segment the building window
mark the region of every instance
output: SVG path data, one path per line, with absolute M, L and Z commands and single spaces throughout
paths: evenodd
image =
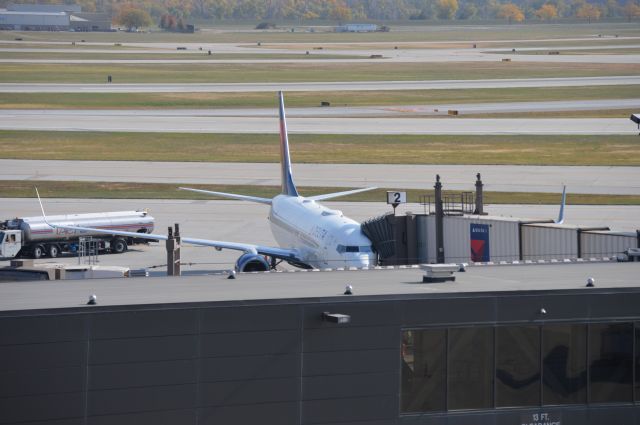
M 630 322 L 621 324 L 592 324 L 589 328 L 590 391 L 590 402 L 595 403 L 618 402 L 627 402 L 632 401 L 633 361 L 633 326 Z
M 522 406 L 534 406 L 540 404 L 540 331 L 538 326 L 505 326 L 496 328 L 496 407 Z
M 446 390 L 445 386 L 446 368 L 446 329 L 435 329 L 431 330 L 409 331 L 403 332 L 402 349 L 402 378 L 401 411 L 405 413 L 418 412 L 441 411 L 445 410 Z
M 438 328 L 402 332 L 401 413 L 436 412 L 456 410 L 559 405 L 572 405 L 592 403 L 629 403 L 635 401 L 640 401 L 640 322 L 632 323 L 587 324 L 551 324 L 539 326 L 524 325 Z
M 635 325 L 635 401 L 640 402 L 640 322 L 636 322 Z
M 453 328 L 449 330 L 448 349 L 448 357 L 449 361 L 447 386 L 448 390 L 448 410 L 489 408 L 493 407 L 493 371 L 494 329 L 487 327 L 474 327 L 472 328 Z
M 586 325 L 546 325 L 542 329 L 543 385 L 543 405 L 582 404 L 587 402 L 587 358 L 586 354 L 587 342 L 587 330 Z

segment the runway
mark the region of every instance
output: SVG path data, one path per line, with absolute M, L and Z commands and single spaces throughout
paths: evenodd
M 473 190 L 476 173 L 481 172 L 486 191 L 513 192 L 537 192 L 560 193 L 562 185 L 567 185 L 568 193 L 640 195 L 640 167 L 564 166 L 453 165 L 399 165 L 377 164 L 298 164 L 294 161 L 293 170 L 296 183 L 300 186 L 361 187 L 375 186 L 391 189 L 433 189 L 436 173 L 441 176 L 445 190 Z M 23 180 L 133 182 L 178 184 L 207 184 L 280 185 L 280 166 L 276 163 L 199 163 L 124 161 L 52 161 L 0 159 L 0 180 Z
M 275 92 L 280 90 L 289 91 L 361 91 L 406 90 L 457 89 L 497 88 L 548 87 L 623 85 L 635 85 L 640 84 L 640 76 L 609 76 L 605 77 L 532 78 L 522 79 L 437 80 L 415 81 L 368 81 L 326 82 L 272 83 L 268 82 L 260 83 L 172 83 L 160 84 L 156 83 L 142 84 L 68 84 L 46 83 L 0 83 L 0 93 L 159 93 L 176 92 L 180 93 L 195 92 Z
M 287 120 L 289 132 L 301 134 L 448 134 L 468 135 L 513 134 L 601 135 L 637 134 L 636 125 L 627 118 L 592 118 L 588 119 L 572 118 L 503 119 L 409 118 L 388 117 L 384 119 L 353 117 L 336 118 L 328 117 L 292 117 Z M 125 114 L 112 110 L 78 111 L 75 115 L 72 111 L 50 110 L 0 110 L 0 130 L 82 131 L 121 132 L 238 133 L 279 133 L 279 125 L 276 119 L 269 117 L 185 116 L 180 114 L 168 116 L 163 112 L 149 111 L 138 114 L 136 110 Z
M 456 110 L 458 115 L 498 113 L 539 112 L 616 109 L 640 109 L 640 98 L 635 99 L 609 99 L 589 100 L 476 103 L 438 104 L 371 106 L 290 107 L 286 109 L 287 118 L 299 117 L 395 117 L 423 115 L 447 115 L 449 110 Z M 45 113 L 59 117 L 105 116 L 114 117 L 158 117 L 277 117 L 278 113 L 276 108 L 226 108 L 222 109 L 154 109 L 150 110 L 140 109 L 94 110 L 55 109 L 46 111 L 34 109 L 6 109 L 0 110 L 0 119 L 3 114 L 14 116 L 39 116 Z
M 156 233 L 166 233 L 167 227 L 179 222 L 182 236 L 194 236 L 211 239 L 272 245 L 276 245 L 270 232 L 267 219 L 268 207 L 239 201 L 140 200 L 122 200 L 44 199 L 45 209 L 49 215 L 59 214 L 129 210 L 148 208 L 151 214 L 156 220 Z M 568 205 L 566 211 L 566 224 L 594 227 L 610 226 L 615 231 L 633 231 L 639 226 L 640 206 L 576 206 Z M 219 252 L 211 248 L 182 245 L 181 259 L 185 263 L 196 263 L 183 266 L 184 273 L 232 268 L 239 254 L 235 251 L 224 250 Z M 163 242 L 147 245 L 137 245 L 124 255 L 100 255 L 99 260 L 101 265 L 113 265 L 140 268 L 166 264 L 166 252 Z M 490 213 L 530 219 L 547 219 L 557 217 L 558 206 L 512 205 L 497 205 L 484 208 Z M 348 216 L 360 221 L 391 211 L 389 207 L 382 203 L 326 202 L 326 206 L 343 211 Z M 18 216 L 37 216 L 41 214 L 36 199 L 16 199 L 0 198 L 5 217 Z M 397 213 L 404 214 L 408 211 L 422 213 L 422 205 L 408 204 L 399 206 Z M 52 262 L 71 264 L 77 264 L 77 257 L 37 260 L 38 263 Z M 166 274 L 165 266 L 150 269 L 157 274 Z M 0 266 L 8 265 L 8 261 L 0 262 Z

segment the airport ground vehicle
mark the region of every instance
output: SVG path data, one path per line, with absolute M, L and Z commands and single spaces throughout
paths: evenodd
M 132 236 L 108 236 L 100 233 L 83 230 L 76 230 L 60 228 L 53 228 L 46 224 L 42 217 L 25 217 L 12 219 L 0 222 L 0 259 L 8 259 L 16 257 L 36 258 L 47 257 L 54 258 L 63 253 L 73 253 L 77 251 L 80 237 L 91 237 L 96 242 L 95 246 L 101 251 L 107 251 L 113 253 L 121 253 L 126 251 L 131 244 L 148 242 L 148 239 L 139 239 Z M 88 227 L 104 230 L 126 231 L 140 234 L 152 232 L 154 227 L 154 218 L 145 211 L 120 211 L 97 213 L 60 215 L 49 218 L 58 222 L 68 225 Z

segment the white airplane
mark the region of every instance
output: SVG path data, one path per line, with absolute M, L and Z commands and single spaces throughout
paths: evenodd
M 372 187 L 307 197 L 300 196 L 293 181 L 284 106 L 283 93 L 279 92 L 281 169 L 282 189 L 273 199 L 188 188 L 179 189 L 270 205 L 269 219 L 273 235 L 280 247 L 261 246 L 250 244 L 181 237 L 181 242 L 197 245 L 210 246 L 219 250 L 224 249 L 238 250 L 243 252 L 236 262 L 236 270 L 240 272 L 265 271 L 275 268 L 277 261 L 285 261 L 300 268 L 325 268 L 354 267 L 361 268 L 375 265 L 375 255 L 372 249 L 372 243 L 363 233 L 359 223 L 343 215 L 341 211 L 329 209 L 317 202 L 375 189 Z M 40 202 L 44 220 L 50 227 L 158 240 L 168 240 L 168 235 L 134 233 L 130 232 L 105 230 L 77 226 L 48 223 L 41 201 Z

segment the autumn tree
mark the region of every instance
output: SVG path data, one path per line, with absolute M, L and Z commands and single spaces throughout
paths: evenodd
M 500 18 L 507 19 L 509 24 L 513 21 L 516 22 L 520 22 L 524 20 L 524 15 L 522 11 L 519 7 L 512 3 L 507 3 L 500 6 L 497 16 Z
M 437 12 L 437 17 L 440 19 L 444 19 L 449 20 L 453 19 L 458 9 L 458 0 L 436 0 L 435 4 Z
M 624 8 L 624 13 L 628 20 L 630 21 L 635 18 L 639 18 L 640 16 L 640 6 L 637 4 L 630 2 L 628 2 L 626 6 Z
M 556 18 L 558 15 L 558 11 L 556 6 L 548 3 L 543 5 L 537 10 L 534 13 L 535 16 L 542 20 L 550 20 Z
M 114 20 L 115 22 L 124 26 L 130 31 L 139 28 L 148 26 L 153 22 L 149 14 L 149 13 L 132 5 L 129 4 L 121 6 Z
M 583 19 L 588 19 L 588 22 L 591 23 L 591 20 L 597 20 L 601 17 L 601 12 L 599 8 L 589 3 L 585 3 L 584 5 L 579 8 L 576 12 L 576 17 Z

